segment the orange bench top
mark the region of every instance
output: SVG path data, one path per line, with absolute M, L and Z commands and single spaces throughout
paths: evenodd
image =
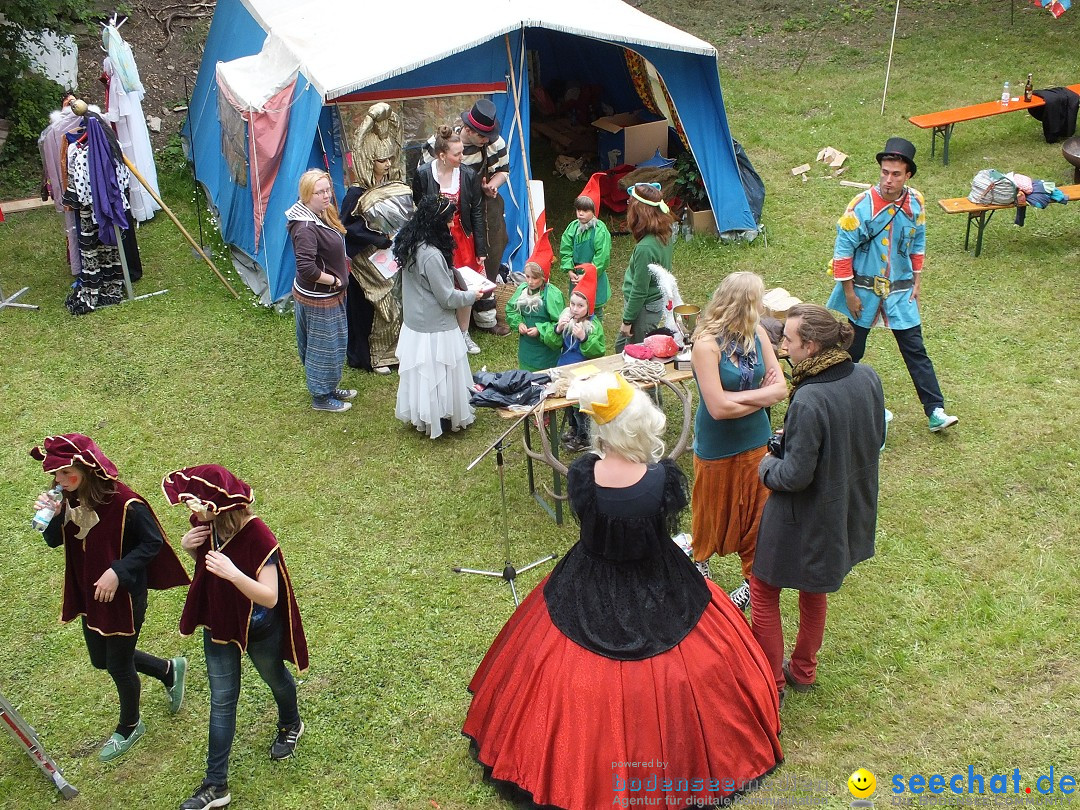
M 921 128 L 935 128 L 970 120 L 978 119 L 1000 114 L 1039 107 L 1046 103 L 1037 96 L 1033 96 L 1031 103 L 1022 100 L 1013 101 L 1007 106 L 1001 104 L 1000 99 L 974 105 L 937 112 L 914 116 L 908 119 L 911 123 Z M 1067 88 L 1080 95 L 1080 84 L 1073 84 Z
M 965 213 L 971 214 L 994 210 L 1013 208 L 1017 207 L 1016 203 L 997 205 L 988 205 L 973 203 L 966 197 L 943 199 L 938 201 L 942 209 L 948 214 Z M 1080 199 L 1080 184 L 1056 186 L 1071 202 Z

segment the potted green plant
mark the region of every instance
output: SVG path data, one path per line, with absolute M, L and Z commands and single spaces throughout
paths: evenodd
M 678 195 L 688 209 L 686 216 L 694 233 L 702 235 L 717 235 L 716 223 L 700 170 L 691 152 L 687 149 L 677 157 L 673 166 L 678 175 L 675 187 Z

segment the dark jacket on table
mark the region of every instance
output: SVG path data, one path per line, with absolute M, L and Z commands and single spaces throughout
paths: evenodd
M 486 229 L 482 190 L 479 177 L 471 167 L 461 165 L 459 177 L 459 203 L 462 227 L 466 235 L 473 238 L 477 257 L 487 257 Z M 425 195 L 439 195 L 440 189 L 437 180 L 434 176 L 431 163 L 421 164 L 417 167 L 412 184 L 414 202 L 418 203 Z
M 296 274 L 293 286 L 293 297 L 308 306 L 330 306 L 345 297 L 349 276 L 349 266 L 343 235 L 318 219 L 301 202 L 297 202 L 285 213 L 288 232 L 292 241 L 296 263 Z M 336 282 L 333 286 L 316 281 L 323 272 L 335 276 Z
M 846 361 L 807 379 L 796 389 L 784 420 L 783 459 L 767 454 L 759 466 L 759 477 L 771 491 L 761 518 L 752 574 L 770 585 L 812 592 L 835 592 L 854 565 L 873 556 L 877 510 L 879 457 L 885 429 L 883 392 L 879 377 L 869 366 Z
M 1034 95 L 1043 99 L 1046 103 L 1044 107 L 1029 108 L 1029 115 L 1042 122 L 1044 138 L 1047 143 L 1054 143 L 1061 139 L 1071 137 L 1075 134 L 1078 112 L 1080 108 L 1080 96 L 1066 87 L 1055 87 L 1035 91 Z

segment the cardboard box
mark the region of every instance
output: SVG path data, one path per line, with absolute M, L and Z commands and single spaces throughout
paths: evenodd
M 689 211 L 689 218 L 692 231 L 695 236 L 719 236 L 715 218 L 711 209 L 704 211 Z
M 618 114 L 598 119 L 591 124 L 599 130 L 598 137 L 598 154 L 601 168 L 608 169 L 623 163 L 636 165 L 654 156 L 658 148 L 662 156 L 667 157 L 668 133 L 668 125 L 665 119 L 658 119 L 650 113 L 635 112 Z M 618 155 L 613 158 L 612 154 L 613 150 L 618 150 Z

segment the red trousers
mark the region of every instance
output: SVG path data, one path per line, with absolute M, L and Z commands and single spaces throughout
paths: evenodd
M 781 588 L 773 586 L 751 575 L 750 585 L 752 620 L 752 632 L 766 656 L 779 692 L 786 684 L 782 668 L 784 653 L 784 638 L 779 604 Z M 790 658 L 790 672 L 798 682 L 809 684 L 816 681 L 817 653 L 821 646 L 826 622 L 827 594 L 799 591 L 799 624 L 795 646 Z

